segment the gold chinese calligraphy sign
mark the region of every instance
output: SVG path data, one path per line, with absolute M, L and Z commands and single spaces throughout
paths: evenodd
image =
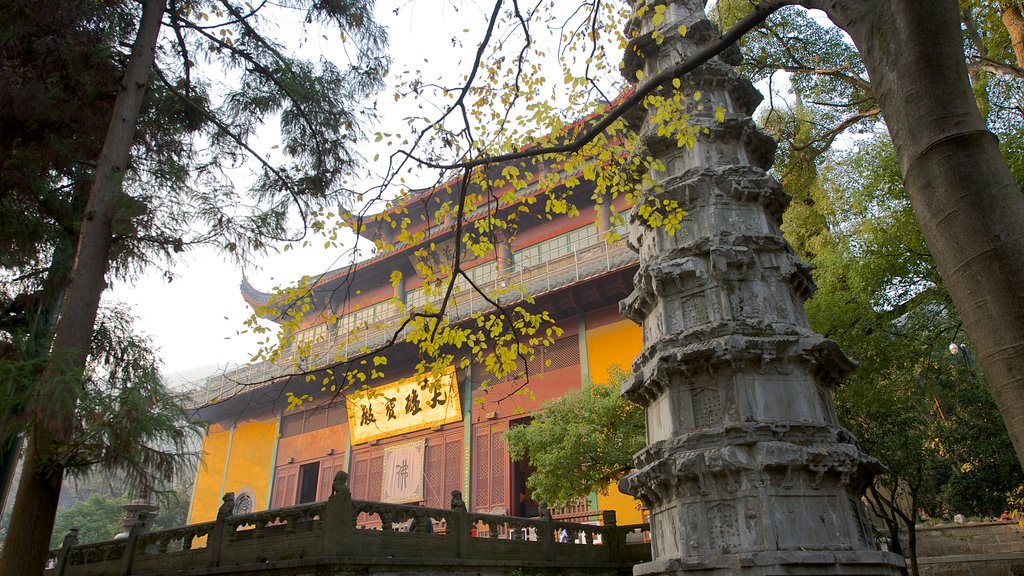
M 440 378 L 424 377 L 407 379 L 351 394 L 347 399 L 348 420 L 352 444 L 358 444 L 378 439 L 386 438 L 462 420 L 462 408 L 454 369 L 451 365 Z

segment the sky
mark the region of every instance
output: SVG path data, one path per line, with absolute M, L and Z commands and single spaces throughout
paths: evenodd
M 114 282 L 103 298 L 128 304 L 137 317 L 136 328 L 153 340 L 163 361 L 164 374 L 187 372 L 188 379 L 247 362 L 259 348 L 259 339 L 246 331 L 243 323 L 252 313 L 241 297 L 239 287 L 243 274 L 258 289 L 268 291 L 275 286 L 290 284 L 305 274 L 311 276 L 351 263 L 343 248 L 324 249 L 322 239 L 305 248 L 281 252 L 282 245 L 244 270 L 214 248 L 191 249 L 169 270 L 174 280 L 168 281 L 162 270 L 151 269 L 134 283 Z M 466 71 L 487 14 L 475 2 L 468 0 L 377 0 L 378 20 L 388 27 L 393 64 L 387 86 L 393 86 L 398 75 L 410 70 L 422 71 L 425 77 L 449 77 Z M 334 31 L 306 29 L 306 42 L 297 43 L 296 50 L 307 57 L 316 58 L 322 54 L 337 61 L 344 50 Z M 413 101 L 395 101 L 390 90 L 385 89 L 377 102 L 383 122 L 379 127 L 369 127 L 369 132 L 398 130 L 403 117 L 416 113 Z M 301 14 L 284 12 L 277 19 L 282 30 L 299 38 L 303 29 Z M 369 142 L 361 154 L 369 160 L 378 152 L 384 157 L 388 151 L 375 149 Z M 371 163 L 371 168 L 381 169 L 383 162 Z M 353 237 L 350 233 L 345 243 L 350 246 Z M 274 136 L 271 130 L 267 139 L 272 140 Z
M 170 271 L 174 279 L 169 282 L 161 270 L 151 270 L 133 283 L 116 282 L 103 298 L 128 304 L 138 318 L 136 328 L 151 337 L 163 360 L 165 374 L 185 373 L 185 378 L 194 381 L 211 373 L 248 362 L 259 347 L 258 338 L 246 332 L 243 323 L 252 313 L 240 296 L 239 285 L 244 274 L 256 288 L 268 291 L 274 286 L 289 284 L 304 275 L 312 276 L 349 263 L 351 259 L 339 248 L 324 249 L 321 240 L 306 248 L 268 254 L 244 270 L 213 248 L 192 249 Z M 466 72 L 490 9 L 486 0 L 481 0 L 483 7 L 471 0 L 377 0 L 378 19 L 388 27 L 393 64 L 388 86 L 395 85 L 395 76 L 416 69 L 428 77 L 446 78 L 450 86 Z M 384 124 L 369 131 L 398 129 L 403 117 L 413 114 L 430 114 L 430 110 L 417 110 L 415 101 L 394 99 L 392 91 L 386 89 L 376 101 Z M 295 47 L 306 57 L 334 56 L 344 50 L 334 33 L 307 29 L 306 40 Z M 284 13 L 280 18 L 281 29 L 299 38 L 303 29 L 299 13 Z M 389 152 L 370 143 L 362 151 L 364 158 Z M 382 162 L 370 163 L 370 170 L 381 170 Z

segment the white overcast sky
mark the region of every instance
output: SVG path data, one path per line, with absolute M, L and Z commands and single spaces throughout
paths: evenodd
M 172 269 L 175 278 L 169 282 L 159 271 L 153 270 L 133 284 L 117 283 L 104 295 L 106 299 L 127 303 L 137 316 L 137 329 L 153 338 L 162 358 L 166 375 L 202 368 L 208 372 L 247 362 L 258 347 L 257 338 L 244 332 L 243 322 L 251 313 L 238 292 L 243 270 L 212 248 L 190 250 Z M 481 0 L 482 7 L 472 0 L 377 0 L 378 19 L 389 28 L 394 74 L 411 69 L 423 70 L 425 76 L 448 78 L 447 85 L 453 85 L 467 71 L 490 9 L 486 0 Z M 268 255 L 243 272 L 256 287 L 265 290 L 290 283 L 304 275 L 314 275 L 350 262 L 340 249 L 324 250 L 322 241 L 309 248 Z M 386 89 L 377 100 L 385 125 L 369 131 L 388 130 L 387 122 L 399 122 L 405 116 L 416 113 L 410 110 L 411 101 L 396 103 L 392 92 Z M 300 49 L 307 56 L 323 53 L 329 55 L 342 49 L 336 34 L 326 34 L 327 38 L 313 31 Z M 302 17 L 293 13 L 294 23 L 282 22 L 282 27 L 293 26 L 298 29 Z M 367 147 L 362 154 L 371 159 L 376 152 L 386 152 Z M 189 378 L 197 378 L 198 374 L 191 372 Z
M 218 368 L 245 363 L 258 348 L 258 338 L 244 332 L 243 322 L 251 312 L 240 296 L 239 285 L 243 272 L 256 287 L 265 290 L 290 283 L 304 275 L 314 275 L 350 262 L 349 257 L 337 249 L 326 250 L 314 237 L 313 247 L 268 254 L 251 267 L 244 270 L 213 248 L 190 250 L 171 270 L 175 278 L 169 283 L 160 270 L 152 270 L 133 284 L 118 282 L 104 294 L 104 299 L 127 303 L 137 316 L 137 329 L 151 337 L 159 350 L 167 374 L 209 367 Z M 423 71 L 426 77 L 447 77 L 452 84 L 467 71 L 486 17 L 487 1 L 482 2 L 483 9 L 471 0 L 377 0 L 378 19 L 388 27 L 394 75 L 410 69 Z M 298 51 L 309 58 L 322 54 L 330 58 L 344 49 L 335 32 L 311 30 Z M 385 89 L 377 101 L 384 123 L 378 127 L 367 127 L 371 133 L 401 122 L 401 118 L 413 114 L 411 101 L 396 102 L 392 91 Z M 302 14 L 286 13 L 278 20 L 283 29 L 293 28 L 300 36 Z M 362 153 L 368 159 L 381 150 L 374 150 L 368 147 Z M 392 77 L 388 82 L 389 87 L 396 83 Z

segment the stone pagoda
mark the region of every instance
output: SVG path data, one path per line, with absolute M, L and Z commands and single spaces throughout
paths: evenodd
M 646 227 L 633 215 L 629 242 L 641 255 L 633 293 L 620 305 L 625 314 L 643 326 L 644 350 L 634 365 L 635 378 L 623 386 L 623 395 L 645 407 L 648 447 L 635 456 L 635 470 L 622 480 L 619 487 L 642 500 L 651 512 L 653 562 L 637 565 L 634 574 L 899 574 L 904 563 L 901 556 L 877 550 L 861 496 L 881 465 L 859 448 L 854 437 L 838 423 L 831 391 L 854 366 L 836 344 L 810 329 L 803 305 L 814 289 L 809 267 L 796 256 L 781 235 L 780 224 L 788 200 L 779 183 L 766 174 L 774 155 L 775 143 L 758 129 L 750 117 L 762 96 L 724 60 L 716 58 L 680 80 L 685 94 L 701 93 L 700 100 L 690 99 L 690 122 L 704 129 L 693 147 L 677 147 L 675 140 L 659 136 L 649 118 L 636 128 L 649 153 L 667 168 L 652 175 L 659 185 L 644 194 L 677 201 L 689 213 L 675 234 Z M 647 78 L 687 58 L 719 36 L 705 16 L 702 0 L 670 0 L 658 26 L 652 25 L 653 7 L 631 21 L 624 74 L 632 79 L 640 69 Z M 724 123 L 714 118 L 721 107 L 726 111 Z

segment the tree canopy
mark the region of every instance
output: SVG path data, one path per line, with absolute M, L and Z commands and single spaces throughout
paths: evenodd
M 654 30 L 621 29 L 618 10 L 605 3 L 583 3 L 566 18 L 553 23 L 544 18 L 555 3 L 541 3 L 528 10 L 496 0 L 473 63 L 456 83 L 440 86 L 411 80 L 406 93 L 434 92 L 440 103 L 438 117 L 414 120 L 407 135 L 385 135 L 399 146 L 377 193 L 397 182 L 412 163 L 438 171 L 439 185 L 458 175 L 437 209 L 423 217 L 454 222 L 456 243 L 463 242 L 465 215 L 474 209 L 500 205 L 533 180 L 520 177 L 532 157 L 561 166 L 561 175 L 580 173 L 593 184 L 598 205 L 617 194 L 630 195 L 640 222 L 673 231 L 684 214 L 678 205 L 635 191 L 655 188 L 649 174 L 667 169 L 637 147 L 623 117 L 643 109 L 659 133 L 686 147 L 696 134 L 683 112 L 687 105 L 703 106 L 700 94 L 681 91 L 680 77 L 719 53 L 729 60 L 728 47 L 786 3 L 821 9 L 852 38 L 871 83 L 870 91 L 885 121 L 913 210 L 945 286 L 957 306 L 1020 453 L 1024 455 L 1024 426 L 1020 426 L 1024 393 L 1019 368 L 1024 357 L 1024 320 L 1019 302 L 1024 301 L 1024 244 L 1018 228 L 1024 217 L 1024 199 L 979 111 L 964 52 L 961 12 L 952 0 L 930 3 L 876 0 L 811 0 L 759 3 L 719 40 L 711 30 L 661 30 L 666 5 L 638 1 L 626 9 L 649 20 Z M 275 83 L 270 70 L 293 72 L 299 67 L 249 29 L 258 16 L 228 3 L 175 7 L 163 14 L 163 4 L 146 1 L 145 8 L 170 17 L 169 33 L 150 42 L 140 35 L 128 64 L 166 46 L 180 64 L 169 78 L 160 77 L 160 57 L 141 67 L 143 78 L 155 69 L 158 83 L 193 109 L 202 98 L 214 101 L 192 70 L 200 54 L 227 58 L 229 73 L 239 73 L 245 92 L 225 102 L 241 104 L 228 116 L 241 135 L 251 134 L 253 114 L 279 109 L 281 100 L 265 93 L 270 88 L 294 96 L 292 85 Z M 459 277 L 471 282 L 461 267 L 458 245 L 450 267 L 430 271 L 441 295 L 441 306 L 410 311 L 408 323 L 418 323 L 413 341 L 424 351 L 423 371 L 452 363 L 452 349 L 467 345 L 496 371 L 511 369 L 511 360 L 550 338 L 544 317 L 506 310 L 478 316 L 468 327 L 447 324 L 444 314 Z M 69 292 L 64 309 L 93 309 L 73 322 L 69 313 L 59 315 L 54 349 L 82 353 L 92 327 L 118 214 L 132 214 L 141 207 L 120 197 L 120 182 L 110 175 L 126 172 L 129 149 L 106 157 L 107 136 L 97 167 L 89 205 L 106 190 L 95 228 L 85 219 L 77 251 L 90 250 L 92 268 L 72 270 L 72 290 L 84 285 L 82 296 Z M 211 230 L 271 231 L 269 237 L 283 237 L 283 207 L 296 200 L 336 200 L 330 175 L 342 173 L 347 158 L 334 156 L 317 138 L 320 127 L 296 110 L 293 146 L 284 148 L 326 174 L 317 177 L 264 162 L 252 192 L 275 208 L 248 218 L 209 221 Z M 640 71 L 621 91 L 606 91 L 591 72 L 613 73 L 603 41 L 620 50 L 640 36 L 651 44 L 631 43 L 625 58 L 640 63 L 666 34 L 697 34 L 708 46 L 648 78 Z M 557 108 L 533 79 L 543 77 L 532 35 L 540 23 L 566 37 L 559 54 L 563 79 L 580 96 Z M 313 6 L 310 18 L 322 16 L 348 27 L 370 23 L 364 2 Z M 210 149 L 239 153 L 248 146 L 220 117 L 198 113 L 207 123 Z M 848 80 L 831 76 L 857 113 L 868 103 Z M 113 109 L 140 96 L 138 76 L 128 75 Z M 572 213 L 573 207 L 552 188 L 542 207 L 555 213 Z M 277 314 L 302 302 L 304 286 L 277 301 Z M 507 330 L 512 332 L 499 350 L 478 340 Z M 483 234 L 466 242 L 469 249 L 490 250 L 494 244 Z M 512 218 L 495 213 L 482 230 L 508 227 Z M 975 45 L 980 62 L 996 52 L 983 41 Z M 401 219 L 394 223 L 400 241 L 413 241 Z M 68 365 L 49 364 L 45 376 L 64 374 Z M 624 142 L 622 154 L 609 153 L 607 143 Z M 572 123 L 582 112 L 595 115 L 591 122 Z M 220 30 L 198 22 L 220 18 Z M 387 249 L 393 242 L 378 237 L 378 248 Z M 357 360 L 367 360 L 378 351 L 365 350 Z M 245 244 L 229 240 L 224 245 L 236 250 Z M 337 141 L 350 133 L 343 122 Z M 538 177 L 541 186 L 554 183 Z
M 343 181 L 356 162 L 351 144 L 361 135 L 361 121 L 373 115 L 359 100 L 377 88 L 388 64 L 383 30 L 372 19 L 372 3 L 285 4 L 276 9 L 302 12 L 307 22 L 334 26 L 352 59 L 341 67 L 325 59 L 312 62 L 293 56 L 269 33 L 276 28 L 264 5 L 248 7 L 220 1 L 180 4 L 151 1 L 139 3 L 5 3 L 0 16 L 4 42 L 0 57 L 10 79 L 0 90 L 3 145 L 0 149 L 0 218 L 8 228 L 0 264 L 6 279 L 2 299 L 7 310 L 4 355 L 18 379 L 9 381 L 16 404 L 4 415 L 4 445 L 17 430 L 29 432 L 28 460 L 13 515 L 21 530 L 8 534 L 0 573 L 13 574 L 45 560 L 45 534 L 49 532 L 64 471 L 99 464 L 123 467 L 131 479 L 146 483 L 148 474 L 166 475 L 171 469 L 127 432 L 153 435 L 166 421 L 130 419 L 175 407 L 162 404 L 155 364 L 135 351 L 115 353 L 94 347 L 96 341 L 114 341 L 97 316 L 107 273 L 119 278 L 201 243 L 212 243 L 243 260 L 273 241 L 302 237 L 314 213 L 327 206 L 338 212 L 349 204 Z M 96 366 L 106 370 L 96 385 L 112 395 L 117 422 L 96 418 L 90 379 Z M 269 120 L 279 130 L 279 155 L 255 145 L 256 133 Z M 96 425 L 107 444 L 85 435 L 82 446 L 97 452 L 80 459 L 65 442 Z M 236 191 L 235 169 L 246 155 L 259 166 Z M 293 229 L 288 218 L 297 215 L 301 226 Z
M 610 482 L 616 482 L 631 467 L 632 457 L 645 445 L 643 408 L 619 396 L 620 385 L 629 376 L 619 367 L 612 367 L 607 383 L 585 385 L 545 404 L 541 411 L 528 425 L 511 427 L 506 434 L 510 456 L 515 459 L 527 459 L 536 470 L 527 478 L 527 486 L 532 490 L 533 498 L 553 506 L 560 506 L 596 491 L 606 491 Z

